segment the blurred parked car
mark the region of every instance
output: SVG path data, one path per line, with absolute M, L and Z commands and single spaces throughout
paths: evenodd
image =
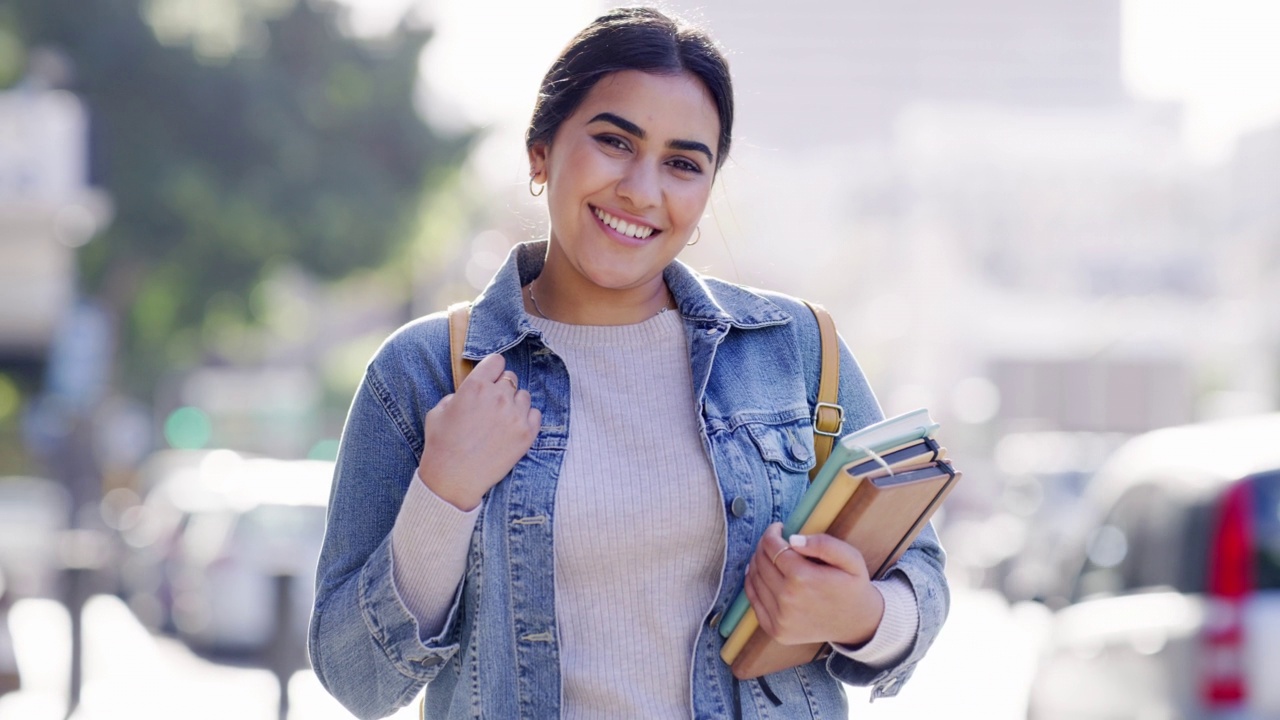
M 11 602 L 3 569 L 0 567 L 0 695 L 19 690 L 21 685 L 13 639 L 9 624 L 9 610 Z
M 21 476 L 0 477 L 0 569 L 5 575 L 11 597 L 57 597 L 61 560 L 58 553 L 59 544 L 69 519 L 69 498 L 64 488 L 53 480 Z
M 1280 413 L 1158 430 L 1132 439 L 1116 451 L 1084 490 L 1089 516 L 1077 532 L 1075 573 L 1063 592 L 1031 690 L 1028 717 L 1037 720 L 1143 719 L 1182 720 L 1221 718 L 1252 720 L 1280 718 L 1280 515 Z
M 141 622 L 154 631 L 172 631 L 172 572 L 179 552 L 182 533 L 193 512 L 223 505 L 228 479 L 247 458 L 229 450 L 199 451 L 178 451 L 166 450 L 152 455 L 139 471 L 139 485 L 144 500 L 131 513 L 121 532 L 126 551 L 120 570 L 121 594 Z
M 1105 461 L 1128 437 L 1117 433 L 1038 431 L 1007 434 L 996 444 L 995 453 L 997 468 L 1007 475 L 1002 501 L 1004 511 L 1022 521 L 1021 546 L 1008 548 L 1008 553 L 990 572 L 992 586 L 1000 590 L 1010 602 L 1041 599 L 1047 590 L 1061 583 L 1060 570 L 1055 564 L 1061 554 L 1060 548 L 1079 524 L 1084 487 Z
M 192 511 L 180 533 L 172 563 L 173 621 L 179 637 L 198 650 L 218 652 L 261 653 L 280 637 L 277 624 L 279 583 L 288 583 L 288 642 L 297 647 L 299 660 L 303 659 L 302 648 L 313 598 L 316 565 L 324 533 L 326 508 L 333 471 L 332 462 L 253 459 L 238 464 L 224 486 L 219 500 Z

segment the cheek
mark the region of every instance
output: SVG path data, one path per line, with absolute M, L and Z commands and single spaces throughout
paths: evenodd
M 588 197 L 608 187 L 611 176 L 609 169 L 596 154 L 586 153 L 579 153 L 565 156 L 554 170 L 556 174 L 548 186 L 548 203 L 553 219 L 568 220 L 571 212 L 576 219 L 576 214 Z
M 710 185 L 692 184 L 688 187 L 681 188 L 670 195 L 670 213 L 674 222 L 691 228 L 699 223 L 709 201 L 710 191 Z

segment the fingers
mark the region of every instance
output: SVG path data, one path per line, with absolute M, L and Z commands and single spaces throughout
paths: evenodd
M 785 570 L 788 566 L 788 560 L 785 556 L 792 548 L 781 536 L 782 523 L 773 523 L 768 527 L 759 544 L 758 551 L 766 562 L 776 570 L 785 574 Z
M 786 581 L 779 569 L 772 560 L 773 555 L 780 548 L 785 548 L 786 544 L 781 538 L 781 523 L 775 523 L 770 525 L 759 543 L 750 563 L 745 584 L 748 598 L 762 628 L 771 636 L 777 637 L 778 629 L 777 621 L 780 611 L 779 593 L 783 590 Z
M 865 577 L 869 572 L 860 552 L 850 544 L 823 533 L 808 535 L 793 534 L 789 540 L 782 539 L 780 523 L 773 523 L 766 531 L 760 542 L 758 550 L 783 577 L 789 577 L 804 573 L 811 566 L 806 561 L 813 561 L 832 566 L 852 575 Z
M 778 598 L 769 582 L 761 576 L 760 565 L 753 560 L 748 572 L 745 588 L 751 607 L 755 612 L 760 625 L 770 636 L 776 637 L 778 630 L 776 619 L 779 611 Z
M 506 370 L 501 373 L 495 383 L 509 383 L 511 387 L 512 392 L 517 392 L 520 390 L 517 377 L 513 371 Z
M 521 390 L 517 376 L 513 371 L 505 369 L 505 359 L 500 353 L 493 353 L 480 360 L 462 385 L 473 387 L 496 386 L 506 392 L 518 397 L 522 391 L 527 396 L 527 392 Z M 524 407 L 529 407 L 526 401 Z
M 494 383 L 505 370 L 505 358 L 499 353 L 494 353 L 487 356 L 478 362 L 464 381 L 464 385 L 473 378 L 478 382 Z
M 806 536 L 796 534 L 791 537 L 789 545 L 798 555 L 833 566 L 853 576 L 865 577 L 869 575 L 865 561 L 861 553 L 848 543 L 823 533 Z

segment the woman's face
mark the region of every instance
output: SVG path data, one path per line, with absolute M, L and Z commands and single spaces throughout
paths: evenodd
M 661 272 L 690 240 L 708 201 L 716 167 L 714 154 L 719 133 L 719 118 L 714 102 L 702 83 L 690 74 L 660 75 L 631 70 L 608 75 L 597 83 L 574 113 L 561 124 L 549 145 L 537 144 L 529 153 L 535 181 L 546 183 L 551 229 L 547 264 L 559 283 L 588 283 L 580 289 L 626 290 L 661 281 Z

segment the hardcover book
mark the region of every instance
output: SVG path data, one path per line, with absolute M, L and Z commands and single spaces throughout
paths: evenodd
M 802 499 L 784 524 L 783 537 L 799 532 L 805 535 L 824 532 L 850 543 L 862 553 L 872 579 L 882 579 L 919 534 L 961 476 L 946 459 L 946 451 L 931 436 L 938 427 L 923 409 L 878 423 L 841 439 Z M 783 646 L 762 630 L 743 590 L 718 627 L 727 638 L 720 655 L 739 679 L 754 678 L 813 660 L 826 650 L 826 642 Z

